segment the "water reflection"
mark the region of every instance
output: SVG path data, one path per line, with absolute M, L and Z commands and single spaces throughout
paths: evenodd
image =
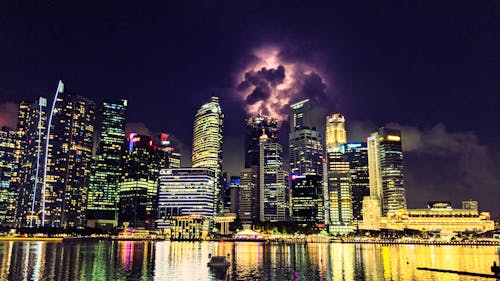
M 103 241 L 97 242 L 52 243 L 48 242 L 0 242 L 0 280 L 473 280 L 477 278 L 452 274 L 420 271 L 416 267 L 430 267 L 484 273 L 489 273 L 490 267 L 494 260 L 499 263 L 498 255 L 500 248 L 490 247 L 457 246 L 369 245 L 343 244 L 271 244 L 252 242 L 162 242 Z M 209 252 L 213 255 L 229 255 L 232 264 L 226 272 L 213 272 L 207 266 Z

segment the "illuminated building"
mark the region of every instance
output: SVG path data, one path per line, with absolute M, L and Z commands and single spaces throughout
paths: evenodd
M 163 151 L 166 158 L 167 163 L 166 167 L 169 168 L 180 168 L 181 166 L 181 155 L 174 147 L 174 145 L 171 139 L 170 140 L 170 135 L 165 133 L 161 133 L 159 136 L 159 142 L 155 145 L 157 145 L 157 149 Z
M 482 232 L 489 231 L 494 229 L 494 223 L 490 218 L 489 212 L 480 212 L 476 209 L 453 209 L 450 202 L 428 202 L 428 209 L 410 209 L 392 213 L 386 217 L 383 217 L 381 221 L 381 228 L 401 230 L 406 229 L 410 229 L 428 232 L 437 232 L 442 234 L 440 236 L 453 235 L 453 233 L 469 231 L 472 232 Z
M 87 190 L 89 181 L 94 135 L 95 103 L 86 98 L 68 93 L 64 88 L 64 84 L 60 81 L 49 119 L 50 129 L 50 140 L 47 148 L 44 188 L 46 194 L 42 194 L 42 226 L 70 228 L 79 228 L 85 226 L 85 217 L 87 201 Z
M 341 151 L 343 151 L 345 158 L 349 161 L 350 175 L 350 183 L 352 195 L 352 203 L 353 221 L 356 226 L 359 223 L 363 220 L 362 211 L 362 206 L 363 198 L 370 195 L 369 184 L 368 161 L 368 152 L 366 143 L 348 143 L 341 146 Z
M 322 160 L 323 156 L 323 151 L 321 143 L 321 135 L 312 125 L 309 120 L 310 101 L 307 99 L 291 105 L 292 112 L 290 116 L 289 152 L 290 156 L 290 165 L 291 173 L 299 175 L 311 174 L 318 175 L 322 175 L 323 169 L 323 164 Z
M 298 175 L 292 174 L 290 180 L 291 184 L 292 216 L 292 221 L 303 224 L 312 223 L 324 223 L 323 210 L 323 181 L 321 175 Z
M 237 213 L 237 211 L 239 203 L 238 199 L 239 195 L 240 181 L 241 183 L 240 177 L 231 176 L 230 181 L 225 184 L 224 190 L 222 194 L 223 194 L 224 210 L 233 213 Z
M 17 197 L 17 190 L 13 181 L 13 177 L 16 178 L 17 164 L 16 159 L 20 143 L 18 133 L 6 127 L 2 127 L 0 130 L 0 225 L 5 226 L 14 226 L 15 220 L 15 213 Z
M 331 152 L 335 151 L 339 149 L 340 145 L 345 144 L 347 141 L 346 131 L 344 126 L 345 120 L 344 116 L 339 113 L 335 113 L 326 117 L 326 135 L 325 133 L 326 151 Z
M 327 161 L 328 169 L 327 174 L 328 196 L 329 201 L 330 231 L 332 233 L 344 234 L 352 232 L 353 212 L 351 184 L 350 181 L 350 166 L 349 161 L 341 151 L 327 152 Z
M 45 148 L 47 116 L 47 99 L 40 97 L 37 101 L 31 102 L 25 101 L 21 101 L 19 106 L 17 130 L 19 135 L 20 143 L 19 154 L 17 158 L 18 164 L 17 174 L 13 176 L 12 182 L 19 193 L 17 205 L 16 224 L 20 226 L 34 226 L 40 224 L 41 214 L 41 193 L 43 181 L 45 152 Z
M 124 147 L 125 129 L 125 117 L 127 106 L 127 100 L 121 100 L 115 101 L 104 101 L 99 116 L 99 122 L 96 155 L 92 165 L 89 188 L 88 198 L 87 225 L 94 227 L 102 224 L 106 224 L 117 227 L 117 220 L 118 186 L 122 176 L 122 164 Z
M 259 208 L 259 218 L 261 222 L 265 222 L 289 221 L 289 195 L 284 173 L 282 159 L 282 148 L 280 144 L 275 142 L 271 142 L 265 133 L 260 138 L 260 154 L 259 177 Z
M 208 233 L 210 222 L 206 217 L 199 215 L 187 215 L 185 216 L 174 216 L 172 219 L 172 225 L 170 235 L 170 240 L 184 240 L 188 241 L 197 240 L 203 240 L 208 238 Z
M 194 215 L 206 218 L 213 218 L 215 214 L 215 182 L 217 178 L 214 171 L 208 168 L 179 168 L 177 169 L 164 169 L 160 170 L 158 196 L 158 217 L 157 224 L 158 228 L 170 228 L 172 217 Z
M 242 170 L 240 176 L 240 183 L 238 197 L 238 201 L 239 201 L 237 213 L 238 215 L 238 220 L 243 224 L 251 224 L 259 220 L 259 206 L 257 198 L 258 196 L 258 191 L 257 172 L 254 165 L 254 168 L 247 168 Z
M 123 161 L 123 176 L 119 185 L 118 198 L 118 216 L 119 224 L 125 227 L 144 228 L 148 229 L 154 227 L 154 220 L 156 216 L 156 202 L 158 191 L 158 186 L 157 182 L 160 169 L 165 166 L 165 159 L 162 153 L 158 153 L 152 139 L 148 136 L 140 135 L 136 133 L 129 133 L 127 136 L 127 151 L 124 156 Z
M 216 196 L 215 201 L 215 212 L 219 212 L 222 208 L 222 201 L 220 197 L 222 165 L 223 157 L 222 159 L 223 129 L 223 120 L 224 116 L 221 110 L 218 97 L 211 97 L 210 101 L 202 105 L 195 115 L 193 137 L 192 164 L 192 168 L 209 168 L 213 170 L 216 178 L 215 183 L 215 192 Z
M 401 132 L 398 130 L 381 127 L 378 132 L 372 133 L 368 139 L 369 180 L 370 184 L 370 196 L 379 198 L 381 201 L 382 213 L 383 217 L 390 213 L 406 209 L 406 201 L 403 177 L 403 157 L 401 139 Z
M 264 133 L 268 136 L 269 142 L 278 142 L 278 123 L 276 119 L 266 117 L 258 115 L 250 117 L 246 120 L 245 150 L 245 168 L 250 168 L 253 166 L 259 166 L 259 159 L 260 155 L 259 152 L 260 136 Z

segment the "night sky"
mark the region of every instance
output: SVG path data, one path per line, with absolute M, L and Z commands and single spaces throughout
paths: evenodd
M 162 131 L 172 133 L 186 159 L 190 158 L 193 119 L 197 108 L 213 95 L 220 96 L 225 119 L 224 167 L 233 176 L 243 167 L 244 113 L 260 111 L 283 119 L 282 144 L 287 145 L 286 108 L 292 102 L 308 97 L 318 104 L 314 112 L 321 122 L 327 113 L 340 112 L 346 116 L 349 141 L 362 141 L 381 124 L 402 129 L 407 197 L 409 208 L 422 208 L 429 200 L 451 200 L 455 207 L 460 207 L 460 200 L 471 199 L 479 200 L 479 208 L 500 216 L 500 57 L 499 53 L 500 31 L 495 15 L 500 9 L 489 1 L 396 1 L 389 3 L 328 4 L 314 1 L 187 1 L 165 1 L 140 5 L 139 2 L 111 1 L 69 4 L 64 1 L 0 1 L 0 125 L 15 127 L 17 104 L 21 99 L 35 100 L 38 96 L 53 96 L 60 78 L 74 92 L 100 102 L 106 98 L 125 98 L 129 100 L 127 129 L 152 134 Z

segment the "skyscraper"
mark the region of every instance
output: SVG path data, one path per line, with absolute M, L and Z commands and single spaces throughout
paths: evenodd
M 284 170 L 283 172 L 282 148 L 279 143 L 270 141 L 266 134 L 263 134 L 260 139 L 259 191 L 260 200 L 259 205 L 260 209 L 259 214 L 259 218 L 261 222 L 267 221 L 271 222 L 284 221 L 289 221 L 289 195 Z
M 329 152 L 327 160 L 328 166 L 327 178 L 328 186 L 328 191 L 330 207 L 329 213 L 330 217 L 330 232 L 344 234 L 351 232 L 352 230 L 353 213 L 352 206 L 352 193 L 350 181 L 350 171 L 349 162 L 341 151 L 337 151 L 335 152 Z
M 403 157 L 401 139 L 401 131 L 399 130 L 381 127 L 378 132 L 372 133 L 368 139 L 369 180 L 370 184 L 370 196 L 379 198 L 381 205 L 383 217 L 390 213 L 406 209 L 406 199 L 403 178 Z
M 42 216 L 45 220 L 42 224 L 48 226 L 69 228 L 85 226 L 85 217 L 87 201 L 87 191 L 89 180 L 93 145 L 94 129 L 95 107 L 94 102 L 86 98 L 68 93 L 64 88 L 64 84 L 59 83 L 57 97 L 54 101 L 50 125 L 50 140 L 48 148 L 44 194 L 42 194 Z
M 140 135 L 136 133 L 129 133 L 127 136 L 127 151 L 124 155 L 123 162 L 123 176 L 119 184 L 118 197 L 118 215 L 119 225 L 126 227 L 144 228 L 148 229 L 154 227 L 154 221 L 156 217 L 157 204 L 158 184 L 159 171 L 166 165 L 163 153 L 158 153 L 152 139 L 148 136 Z
M 123 100 L 107 101 L 103 102 L 99 117 L 99 126 L 97 126 L 97 143 L 96 154 L 92 165 L 89 188 L 88 201 L 87 223 L 90 226 L 96 226 L 96 224 L 110 224 L 117 227 L 117 220 L 118 186 L 122 176 L 122 164 L 124 149 L 125 127 L 125 117 L 127 105 L 127 100 Z
M 325 136 L 326 144 L 326 151 L 329 152 L 336 151 L 341 145 L 346 143 L 347 141 L 346 131 L 344 126 L 345 120 L 344 116 L 339 113 L 335 113 L 326 117 L 326 138 Z
M 243 224 L 250 224 L 254 223 L 259 220 L 259 215 L 260 207 L 259 209 L 258 190 L 258 186 L 256 166 L 253 168 L 246 168 L 241 171 L 240 178 L 240 183 L 238 197 L 238 202 L 239 202 L 237 214 L 238 216 L 238 220 Z
M 320 223 L 324 223 L 323 206 L 323 182 L 322 175 L 298 175 L 292 174 L 290 180 L 291 184 L 292 202 L 292 221 L 303 224 Z
M 45 142 L 47 134 L 47 100 L 41 97 L 36 101 L 32 102 L 26 101 L 21 101 L 19 106 L 17 130 L 20 141 L 20 152 L 17 158 L 18 164 L 18 169 L 16 175 L 12 178 L 12 183 L 18 191 L 17 214 L 16 224 L 20 226 L 31 226 L 40 225 L 41 215 L 41 194 L 43 182 L 45 151 Z
M 17 166 L 18 162 L 16 161 L 17 153 L 19 149 L 20 141 L 18 133 L 6 127 L 2 127 L 0 130 L 0 225 L 14 227 L 15 219 L 15 213 L 18 189 L 17 191 L 13 180 L 17 172 Z
M 259 167 L 260 155 L 259 150 L 260 140 L 259 140 L 264 132 L 267 136 L 269 142 L 278 142 L 278 123 L 276 119 L 266 117 L 258 115 L 247 118 L 246 123 L 245 146 L 245 168 L 250 168 L 253 166 Z
M 220 191 L 222 182 L 221 181 L 222 166 L 223 120 L 224 116 L 221 110 L 218 97 L 211 97 L 210 101 L 202 105 L 195 115 L 193 137 L 192 168 L 209 168 L 213 170 L 216 176 L 215 187 L 215 200 L 216 212 L 222 211 L 222 203 Z
M 162 169 L 160 172 L 159 182 L 158 207 L 159 214 L 157 223 L 159 228 L 166 228 L 170 227 L 172 218 L 176 216 L 199 215 L 208 218 L 213 218 L 215 214 L 215 181 L 217 179 L 213 170 L 206 168 L 180 168 L 176 169 Z
M 292 173 L 299 175 L 311 174 L 318 175 L 322 175 L 323 169 L 323 148 L 321 142 L 321 135 L 309 120 L 310 118 L 310 101 L 307 99 L 292 105 L 291 106 L 292 111 L 290 115 L 289 153 L 290 155 L 290 169 Z
M 166 156 L 167 162 L 167 168 L 180 168 L 181 166 L 181 155 L 178 151 L 174 146 L 173 142 L 170 139 L 170 135 L 166 133 L 161 133 L 159 136 L 159 143 L 157 143 L 157 149 L 163 151 L 165 158 Z
M 370 195 L 369 184 L 368 161 L 368 152 L 366 143 L 348 143 L 342 146 L 341 150 L 344 154 L 344 157 L 348 160 L 350 169 L 350 182 L 352 194 L 352 207 L 354 224 L 358 224 L 363 220 L 362 213 L 362 202 L 365 197 Z

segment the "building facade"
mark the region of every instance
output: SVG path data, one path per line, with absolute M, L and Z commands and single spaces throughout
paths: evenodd
M 46 152 L 45 180 L 42 197 L 42 226 L 69 228 L 80 228 L 86 225 L 86 216 L 87 196 L 94 139 L 95 104 L 92 100 L 72 94 L 65 90 L 64 85 L 60 81 L 57 97 L 54 101 L 49 119 L 50 133 L 50 139 Z
M 271 142 L 267 136 L 268 135 L 263 134 L 260 139 L 260 154 L 259 177 L 259 208 L 259 220 L 262 222 L 268 222 L 289 221 L 290 216 L 289 201 L 289 194 L 285 174 L 283 170 L 283 163 L 282 148 L 280 144 L 275 142 Z
M 16 174 L 12 179 L 12 183 L 18 191 L 18 197 L 16 217 L 16 226 L 35 226 L 41 224 L 41 194 L 43 183 L 45 151 L 45 142 L 47 135 L 47 100 L 41 96 L 37 101 L 32 102 L 28 101 L 21 101 L 19 106 L 17 130 L 20 141 L 20 147 L 19 154 L 17 158 L 18 164 L 18 169 Z
M 15 180 L 18 169 L 18 163 L 17 158 L 20 145 L 19 133 L 6 127 L 2 127 L 0 130 L 0 225 L 5 226 L 13 227 L 15 224 L 16 206 L 18 194 L 18 189 L 16 189 Z
M 211 97 L 210 101 L 202 105 L 195 115 L 193 137 L 192 166 L 194 168 L 208 168 L 213 170 L 216 178 L 215 185 L 216 200 L 215 203 L 215 211 L 219 213 L 222 209 L 222 202 L 220 193 L 222 182 L 222 166 L 223 122 L 224 117 L 220 106 L 218 97 Z
M 158 228 L 169 228 L 171 225 L 171 218 L 179 216 L 189 216 L 194 215 L 206 218 L 213 218 L 215 214 L 215 183 L 217 179 L 214 170 L 207 168 L 180 168 L 176 169 L 162 169 L 160 172 L 158 194 L 158 215 L 157 224 Z
M 127 100 L 122 100 L 115 101 L 107 101 L 103 102 L 98 119 L 97 134 L 96 154 L 92 163 L 88 197 L 87 212 L 87 222 L 89 226 L 96 226 L 96 224 L 110 224 L 117 227 L 118 187 L 122 177 L 122 172 L 125 132 L 125 118 L 127 106 Z
M 154 227 L 154 221 L 156 217 L 158 186 L 158 180 L 160 169 L 165 168 L 165 159 L 162 153 L 158 153 L 152 139 L 148 136 L 140 135 L 136 133 L 129 133 L 127 136 L 127 150 L 124 155 L 123 160 L 123 175 L 119 184 L 118 197 L 118 220 L 119 225 L 125 227 L 144 228 L 149 229 Z
M 290 176 L 291 188 L 291 195 L 292 217 L 292 221 L 302 224 L 324 223 L 323 184 L 323 180 L 321 175 L 297 175 L 293 174 Z
M 339 113 L 335 113 L 337 114 L 332 114 L 326 117 L 326 132 L 325 136 L 326 150 L 327 152 L 331 152 L 335 151 L 339 149 L 340 145 L 347 143 L 347 136 L 345 128 L 345 120 L 344 116 Z
M 259 197 L 258 189 L 257 172 L 255 166 L 252 168 L 247 168 L 242 170 L 240 176 L 240 183 L 238 195 L 238 202 L 239 202 L 237 211 L 238 219 L 242 224 L 253 224 L 259 220 L 259 212 L 258 195 Z

